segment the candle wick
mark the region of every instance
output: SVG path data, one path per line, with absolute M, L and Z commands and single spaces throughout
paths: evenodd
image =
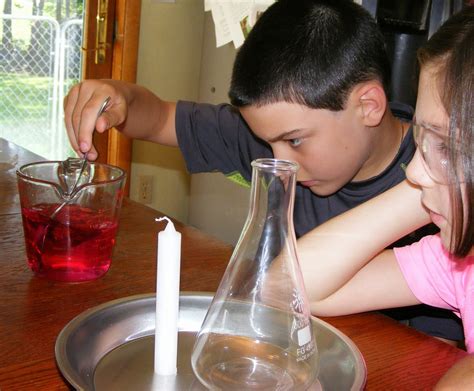
M 164 231 L 170 233 L 176 233 L 176 231 L 175 227 L 173 223 L 168 217 L 165 216 L 160 218 L 155 218 L 155 221 L 161 221 L 166 220 L 167 222 L 166 226 Z
M 164 216 L 165 217 L 155 218 L 155 221 L 161 221 L 165 220 L 169 223 L 171 223 L 171 221 L 168 217 Z

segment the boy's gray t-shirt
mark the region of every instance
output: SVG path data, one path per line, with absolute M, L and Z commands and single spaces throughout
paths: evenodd
M 203 104 L 181 101 L 177 104 L 176 117 L 176 127 L 178 142 L 190 173 L 219 171 L 233 179 L 250 182 L 252 171 L 251 162 L 256 158 L 273 157 L 272 149 L 264 142 L 254 135 L 238 112 L 231 105 L 225 104 L 217 105 Z M 316 195 L 308 188 L 297 184 L 296 189 L 294 211 L 294 224 L 297 238 L 329 219 L 362 203 L 394 186 L 405 178 L 404 167 L 410 162 L 416 149 L 411 128 L 403 140 L 398 153 L 390 165 L 380 174 L 368 180 L 348 183 L 335 194 L 324 197 Z M 393 113 L 403 119 L 411 119 L 411 107 L 405 106 L 405 108 L 397 107 Z

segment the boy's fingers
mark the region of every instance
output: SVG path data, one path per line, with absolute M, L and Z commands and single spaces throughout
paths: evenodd
M 102 133 L 111 128 L 117 126 L 121 124 L 125 121 L 126 113 L 126 106 L 122 103 L 112 103 L 112 99 L 111 99 L 104 112 L 98 117 L 95 125 L 95 129 L 100 133 Z
M 101 133 L 124 122 L 127 111 L 127 105 L 121 94 L 110 84 L 94 80 L 82 82 L 73 87 L 64 100 L 64 106 L 65 122 L 68 136 L 72 146 L 77 153 L 81 155 L 88 152 L 88 157 L 92 160 L 98 156 L 92 142 L 95 129 Z M 99 115 L 99 112 L 106 101 L 105 111 Z
M 89 151 L 87 155 L 87 159 L 93 161 L 95 161 L 97 159 L 98 155 L 98 153 L 93 144 L 92 147 Z
M 93 95 L 84 103 L 80 117 L 80 121 L 77 136 L 79 147 L 82 153 L 88 152 L 92 146 L 92 136 L 94 131 L 96 130 L 101 133 L 121 123 L 125 120 L 125 117 L 123 108 L 124 104 L 115 104 L 114 101 L 114 96 L 108 95 L 102 91 L 95 91 Z M 99 116 L 99 112 L 109 96 L 110 98 L 102 113 Z M 119 101 L 120 101 L 120 98 L 115 98 Z
M 93 89 L 84 86 L 84 81 L 75 86 L 69 95 L 72 95 L 66 102 L 65 113 L 66 123 L 71 122 L 72 135 L 75 139 L 74 143 L 77 147 L 76 150 L 80 155 L 89 151 L 92 143 L 92 137 L 93 129 L 89 130 L 89 136 L 81 128 L 85 119 L 87 125 L 87 119 L 83 118 L 84 114 L 84 108 L 90 99 L 93 93 Z M 81 138 L 81 130 L 83 134 Z
M 73 87 L 65 99 L 64 104 L 65 122 L 69 138 L 73 147 L 80 155 L 90 151 L 92 147 L 92 136 L 95 129 L 98 113 L 99 110 L 106 98 L 102 94 L 97 92 L 100 88 L 100 84 L 96 82 L 89 82 L 85 81 Z
M 98 113 L 106 97 L 92 95 L 83 105 L 78 104 L 77 107 L 78 112 L 77 113 L 78 123 L 77 132 L 77 141 L 81 152 L 85 153 L 90 151 L 92 147 L 92 140 L 93 134 L 96 128 L 96 124 L 98 120 Z
M 77 138 L 72 121 L 72 113 L 76 104 L 79 92 L 78 86 L 76 84 L 69 92 L 64 99 L 63 104 L 64 116 L 64 120 L 69 141 L 73 149 L 79 154 L 79 147 L 77 142 Z
M 84 91 L 84 93 L 80 94 L 72 115 L 73 128 L 75 129 L 76 136 L 80 151 L 83 153 L 89 152 L 92 147 L 92 138 L 96 125 L 97 117 L 99 110 L 103 103 L 106 97 L 96 94 L 92 91 Z

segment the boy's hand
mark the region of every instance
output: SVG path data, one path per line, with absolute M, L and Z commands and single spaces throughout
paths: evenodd
M 68 94 L 64 99 L 64 111 L 65 123 L 69 140 L 74 150 L 81 156 L 87 153 L 87 158 L 94 161 L 98 155 L 97 151 L 93 145 L 92 138 L 94 130 L 102 133 L 111 128 L 123 124 L 126 119 L 128 110 L 128 103 L 126 99 L 126 88 L 124 83 L 111 80 L 86 80 L 72 87 Z M 103 113 L 98 117 L 99 110 L 108 96 L 110 99 Z

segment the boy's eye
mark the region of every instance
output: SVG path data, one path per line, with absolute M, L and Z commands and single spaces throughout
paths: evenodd
M 292 139 L 288 140 L 288 141 L 292 147 L 296 147 L 300 145 L 302 142 L 303 141 L 299 138 L 296 138 Z

